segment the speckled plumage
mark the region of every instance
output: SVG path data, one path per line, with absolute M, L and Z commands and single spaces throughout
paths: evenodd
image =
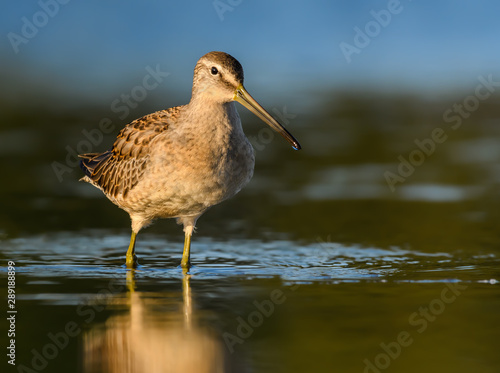
M 90 183 L 102 190 L 111 201 L 130 214 L 133 233 L 129 252 L 134 253 L 135 235 L 156 218 L 175 218 L 185 226 L 188 261 L 190 238 L 198 217 L 209 208 L 236 194 L 252 177 L 254 165 L 254 151 L 243 132 L 240 119 L 234 104 L 235 99 L 247 106 L 249 98 L 253 100 L 243 88 L 243 69 L 237 60 L 224 52 L 210 52 L 199 60 L 194 71 L 192 98 L 189 104 L 156 112 L 135 120 L 121 130 L 111 150 L 100 154 L 82 154 L 81 167 L 85 174 L 82 180 Z

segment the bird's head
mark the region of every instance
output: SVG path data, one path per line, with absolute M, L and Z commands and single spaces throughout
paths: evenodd
M 294 149 L 299 150 L 301 147 L 297 140 L 256 101 L 247 91 L 243 86 L 244 76 L 242 65 L 235 58 L 228 54 L 223 52 L 209 52 L 200 58 L 196 65 L 194 72 L 193 88 L 192 97 L 203 97 L 203 99 L 217 102 L 222 104 L 227 102 L 236 101 L 243 105 L 286 139 L 291 144 Z

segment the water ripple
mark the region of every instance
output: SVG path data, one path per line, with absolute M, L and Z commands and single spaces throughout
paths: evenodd
M 364 247 L 360 245 L 344 245 L 339 243 L 303 244 L 285 240 L 262 242 L 255 240 L 235 240 L 223 242 L 200 238 L 193 244 L 191 273 L 198 278 L 243 277 L 259 278 L 278 277 L 285 281 L 360 281 L 364 280 L 377 281 L 390 279 L 394 281 L 440 281 L 444 278 L 453 278 L 470 276 L 472 280 L 486 280 L 477 278 L 478 272 L 494 279 L 499 275 L 493 269 L 499 260 L 493 254 L 465 258 L 448 253 L 427 253 L 394 247 L 390 248 Z M 87 233 L 76 233 L 64 232 L 7 240 L 3 241 L 3 255 L 10 260 L 15 260 L 18 273 L 35 277 L 41 281 L 57 281 L 57 277 L 74 278 L 122 276 L 128 271 L 123 264 L 129 237 L 125 235 L 100 231 Z M 164 237 L 143 233 L 138 249 L 139 263 L 138 276 L 164 279 L 179 278 L 182 274 L 179 265 L 183 244 L 168 242 Z

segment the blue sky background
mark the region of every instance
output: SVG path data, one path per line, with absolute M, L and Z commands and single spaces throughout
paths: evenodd
M 474 86 L 479 75 L 493 74 L 500 81 L 500 21 L 500 3 L 495 1 L 460 1 L 402 0 L 399 4 L 400 13 L 391 15 L 391 19 L 359 54 L 353 54 L 351 63 L 347 62 L 339 46 L 343 42 L 354 45 L 355 27 L 362 29 L 374 18 L 370 12 L 387 9 L 389 1 L 280 1 L 220 0 L 231 8 L 220 17 L 214 6 L 214 1 L 94 1 L 68 0 L 27 43 L 19 45 L 19 52 L 15 53 L 8 37 L 10 31 L 22 36 L 23 16 L 30 20 L 41 10 L 39 1 L 5 2 L 0 17 L 2 98 L 10 100 L 41 99 L 56 96 L 70 101 L 89 100 L 96 102 L 107 100 L 137 83 L 145 73 L 145 67 L 160 64 L 162 70 L 171 73 L 161 88 L 178 94 L 178 101 L 166 106 L 182 103 L 189 99 L 193 67 L 200 56 L 211 50 L 227 51 L 239 60 L 245 69 L 246 85 L 256 98 L 296 95 L 305 96 L 312 91 L 327 89 L 407 90 L 433 95 Z M 41 0 L 50 4 L 56 0 Z

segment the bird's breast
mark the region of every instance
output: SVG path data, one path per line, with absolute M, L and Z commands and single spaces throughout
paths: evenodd
M 189 134 L 185 136 L 182 141 L 176 140 L 172 137 L 164 145 L 157 145 L 158 152 L 152 155 L 146 177 L 130 194 L 131 201 L 136 196 L 141 200 L 133 203 L 140 206 L 144 209 L 154 208 L 153 215 L 167 217 L 195 215 L 235 195 L 249 182 L 253 174 L 254 164 L 254 154 L 252 146 L 242 131 L 227 131 L 224 135 L 207 133 L 193 137 Z

